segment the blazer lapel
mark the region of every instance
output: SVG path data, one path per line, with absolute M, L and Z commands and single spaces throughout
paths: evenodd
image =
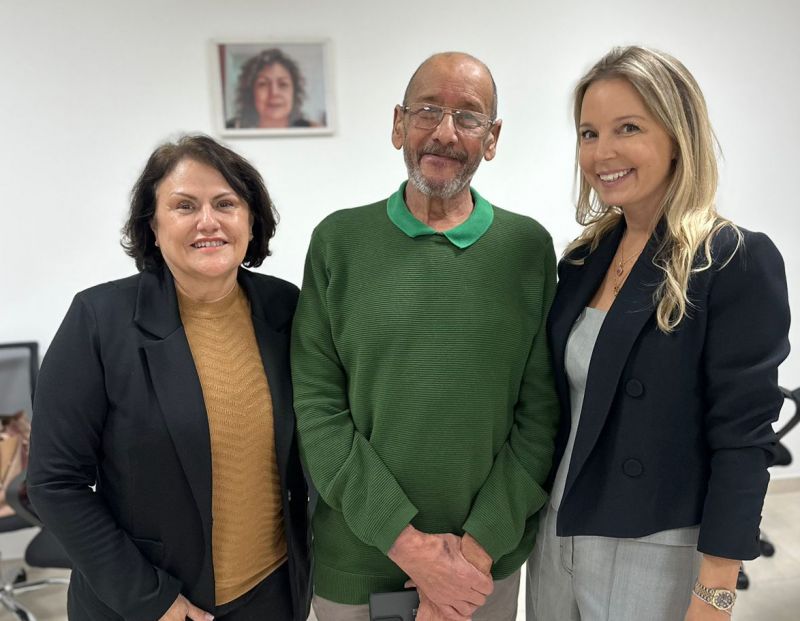
M 286 333 L 275 331 L 268 319 L 268 309 L 265 305 L 264 292 L 259 292 L 254 285 L 250 273 L 240 269 L 239 280 L 248 296 L 250 302 L 254 329 L 272 398 L 276 459 L 281 479 L 285 482 L 291 445 L 295 426 L 288 360 L 289 337 Z
M 134 320 L 140 328 L 154 337 L 146 342 L 143 347 L 154 392 L 200 513 L 206 535 L 210 537 L 211 527 L 211 487 L 212 483 L 210 438 L 207 417 L 200 383 L 186 336 L 181 321 L 173 279 L 166 268 L 160 273 L 142 272 Z
M 610 411 L 619 386 L 622 373 L 634 344 L 645 325 L 655 310 L 653 295 L 658 285 L 663 279 L 663 273 L 652 261 L 659 243 L 661 227 L 657 227 L 632 269 L 622 288 L 607 314 L 597 338 L 591 358 L 578 432 L 573 450 L 564 494 L 565 498 L 596 443 Z M 612 252 L 604 259 L 603 274 L 608 268 L 619 240 L 611 246 Z
M 569 391 L 565 366 L 565 350 L 568 338 L 573 326 L 579 315 L 588 304 L 600 285 L 611 262 L 625 228 L 623 220 L 620 225 L 606 236 L 594 251 L 585 258 L 583 265 L 573 265 L 562 260 L 560 278 L 555 298 L 549 316 L 552 354 L 558 391 L 564 404 L 569 405 Z M 569 417 L 569 406 L 565 414 Z

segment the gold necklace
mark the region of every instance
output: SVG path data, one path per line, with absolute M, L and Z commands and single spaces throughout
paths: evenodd
M 624 252 L 622 247 L 622 243 L 620 243 L 619 252 L 620 257 L 615 266 L 614 273 L 613 293 L 614 297 L 617 297 L 626 279 L 628 274 L 625 273 L 625 266 L 631 261 L 639 256 L 644 249 L 644 245 L 636 252 L 627 258 L 624 258 Z

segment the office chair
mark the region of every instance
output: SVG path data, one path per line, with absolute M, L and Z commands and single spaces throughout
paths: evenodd
M 783 395 L 784 399 L 792 402 L 794 406 L 794 412 L 790 418 L 776 433 L 778 441 L 774 466 L 789 466 L 792 462 L 792 454 L 785 445 L 781 441 L 800 421 L 800 387 L 791 391 L 782 387 L 780 389 Z M 761 555 L 765 557 L 770 557 L 774 555 L 776 550 L 773 544 L 763 532 L 760 535 L 759 543 Z M 749 585 L 749 579 L 743 565 L 740 568 L 737 583 L 737 588 L 741 590 L 747 589 Z
M 31 396 L 34 390 L 39 367 L 38 344 L 34 342 L 0 344 L 0 412 L 31 411 Z M 4 572 L 0 579 L 0 609 L 5 608 L 21 621 L 37 621 L 32 612 L 16 598 L 20 594 L 53 585 L 68 585 L 68 578 L 58 577 L 29 581 L 24 568 L 17 568 Z M 24 481 L 27 474 L 23 471 L 12 480 L 6 489 L 6 500 L 15 511 L 15 515 L 0 518 L 0 533 L 11 532 L 23 529 L 42 526 L 32 506 L 28 500 Z M 47 531 L 42 529 L 29 543 L 25 552 L 25 561 L 30 567 L 71 569 L 71 563 L 58 541 Z

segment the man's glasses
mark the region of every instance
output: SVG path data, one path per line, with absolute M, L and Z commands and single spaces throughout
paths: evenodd
M 451 114 L 454 126 L 459 133 L 472 136 L 480 136 L 495 122 L 490 116 L 477 112 L 438 106 L 426 103 L 416 103 L 408 106 L 400 105 L 401 109 L 410 116 L 412 127 L 424 130 L 433 130 L 442 122 L 445 114 Z

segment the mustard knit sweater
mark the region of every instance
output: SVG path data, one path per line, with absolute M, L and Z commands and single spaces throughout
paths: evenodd
M 228 603 L 250 590 L 285 561 L 287 554 L 282 517 L 279 474 L 276 463 L 271 395 L 253 328 L 249 303 L 244 292 L 238 285 L 222 299 L 209 303 L 197 302 L 178 292 L 181 317 L 201 384 L 208 418 L 211 444 L 212 478 L 212 545 L 217 605 Z

